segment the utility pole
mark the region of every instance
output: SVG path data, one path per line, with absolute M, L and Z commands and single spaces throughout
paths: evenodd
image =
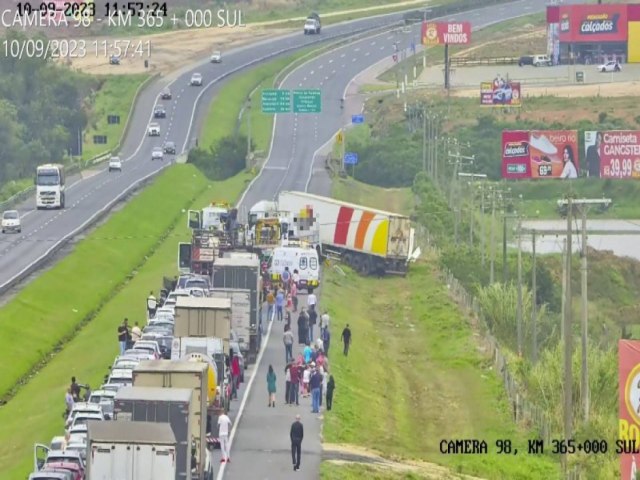
M 423 165 L 423 171 L 427 173 L 427 118 L 426 109 L 423 103 L 422 109 L 423 131 L 422 159 Z
M 454 164 L 452 181 L 450 191 L 450 206 L 455 205 L 454 210 L 454 229 L 455 243 L 457 246 L 458 240 L 458 229 L 460 218 L 460 196 L 458 190 L 458 171 L 461 166 L 468 166 L 472 165 L 475 158 L 475 156 L 465 156 L 460 153 L 460 145 L 456 138 L 454 140 L 456 147 L 456 153 L 449 152 L 448 156 L 454 159 L 453 166 Z M 454 200 L 456 201 L 454 205 Z
M 496 200 L 496 196 L 497 192 L 495 188 L 491 187 L 491 217 L 490 240 L 490 284 L 493 284 L 495 279 L 494 277 L 495 255 L 495 218 Z
M 572 199 L 568 197 L 567 226 L 566 268 L 565 275 L 566 279 L 565 294 L 565 305 L 563 314 L 564 332 L 564 379 L 563 383 L 564 399 L 564 440 L 568 442 L 572 437 L 573 414 L 572 367 L 573 337 L 572 332 L 572 314 L 571 291 L 572 255 L 572 226 L 573 208 Z M 566 475 L 567 467 L 567 456 L 565 453 L 562 457 L 563 468 Z
M 247 99 L 247 145 L 246 166 L 247 169 L 251 168 L 251 98 L 250 95 Z
M 519 217 L 517 227 L 518 240 L 517 283 L 517 330 L 518 356 L 522 359 L 522 352 L 523 334 L 522 330 L 523 316 L 523 306 L 522 263 L 522 226 L 521 217 Z
M 486 174 L 467 173 L 463 172 L 459 172 L 457 177 L 470 178 L 470 188 L 472 203 L 470 210 L 469 208 L 470 220 L 470 227 L 469 231 L 470 235 L 470 245 L 473 246 L 473 239 L 475 207 L 475 192 L 473 187 L 475 178 L 478 178 L 486 180 L 487 176 Z
M 567 277 L 566 270 L 567 264 L 566 260 L 567 248 L 567 239 L 566 236 L 563 240 L 562 259 L 562 291 L 561 310 L 563 313 L 563 319 L 564 317 L 565 308 L 566 300 L 566 293 Z M 565 324 L 564 319 L 561 323 L 561 340 L 565 341 L 564 340 L 565 334 Z
M 480 183 L 481 201 L 481 217 L 480 215 L 481 221 L 481 265 L 484 269 L 485 265 L 485 258 L 486 254 L 485 241 L 486 234 L 485 233 L 485 225 L 486 221 L 484 212 L 485 210 L 485 182 Z
M 532 304 L 531 308 L 532 332 L 532 362 L 535 366 L 537 362 L 537 348 L 538 350 L 537 341 L 537 281 L 536 249 L 536 232 L 534 229 L 532 232 Z

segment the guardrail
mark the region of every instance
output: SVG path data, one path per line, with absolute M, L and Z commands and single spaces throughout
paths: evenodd
M 469 66 L 492 65 L 509 65 L 518 64 L 519 60 L 519 57 L 477 57 L 472 56 L 468 57 L 450 57 L 450 64 L 453 66 Z
M 513 0 L 463 0 L 456 3 L 446 5 L 428 6 L 426 8 L 418 9 L 405 13 L 403 18 L 406 24 L 419 23 L 423 21 L 426 15 L 428 21 L 434 18 L 446 16 L 471 10 L 481 7 L 486 7 L 494 5 L 504 4 L 513 2 Z M 425 10 L 429 11 L 425 16 Z

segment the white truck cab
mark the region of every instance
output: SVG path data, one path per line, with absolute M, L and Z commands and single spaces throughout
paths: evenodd
M 60 164 L 45 164 L 37 167 L 35 180 L 36 190 L 36 209 L 53 208 L 59 208 L 64 209 L 65 205 L 65 177 L 64 166 Z

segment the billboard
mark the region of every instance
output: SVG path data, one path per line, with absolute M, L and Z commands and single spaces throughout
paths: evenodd
M 627 42 L 627 4 L 622 4 L 592 4 L 588 5 L 572 5 L 560 6 L 559 14 L 560 26 L 560 32 L 559 36 L 560 42 L 569 43 Z
M 596 177 L 620 179 L 640 178 L 640 131 L 585 131 L 585 166 L 589 177 Z
M 441 45 L 445 44 L 454 45 L 465 45 L 470 43 L 471 37 L 471 22 L 422 22 L 422 34 L 421 36 L 423 45 Z
M 629 451 L 632 446 L 631 441 L 635 441 L 635 445 L 640 445 L 640 418 L 639 414 L 640 408 L 640 342 L 632 340 L 619 340 L 618 346 L 619 350 L 619 422 L 618 441 L 624 441 L 625 449 L 622 451 Z M 636 478 L 635 474 L 640 466 L 640 455 L 635 455 L 631 453 L 620 453 L 621 478 L 626 479 Z
M 541 178 L 577 178 L 579 170 L 578 147 L 578 132 L 574 130 L 556 130 L 552 131 L 502 131 L 502 177 L 508 179 Z
M 517 107 L 521 107 L 521 87 L 519 82 L 512 82 L 497 76 L 492 82 L 482 82 L 480 86 L 480 101 L 481 105 L 488 106 Z

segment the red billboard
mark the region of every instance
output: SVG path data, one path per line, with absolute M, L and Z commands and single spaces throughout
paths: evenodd
M 611 4 L 597 5 L 574 5 L 560 6 L 559 14 L 560 28 L 559 38 L 561 42 L 566 43 L 627 42 L 628 29 L 627 20 L 627 4 Z
M 623 440 L 623 447 L 618 443 L 615 448 L 623 452 L 635 450 L 634 444 L 640 446 L 640 342 L 632 340 L 619 340 L 618 346 L 619 350 L 619 419 L 618 442 Z M 636 473 L 640 467 L 640 456 L 629 453 L 620 453 L 621 479 L 636 478 Z
M 482 82 L 480 86 L 480 104 L 484 106 L 517 107 L 521 107 L 521 87 L 519 82 L 513 82 L 509 80 L 502 79 L 501 77 L 497 77 L 491 82 Z
M 471 22 L 422 22 L 422 45 L 441 45 L 445 44 L 454 45 L 465 45 L 470 43 L 471 37 Z
M 502 131 L 502 177 L 508 179 L 539 178 L 577 178 L 579 170 L 578 149 L 578 132 L 574 130 L 552 131 Z
M 585 166 L 589 177 L 596 177 L 620 179 L 640 178 L 640 131 L 585 131 Z

